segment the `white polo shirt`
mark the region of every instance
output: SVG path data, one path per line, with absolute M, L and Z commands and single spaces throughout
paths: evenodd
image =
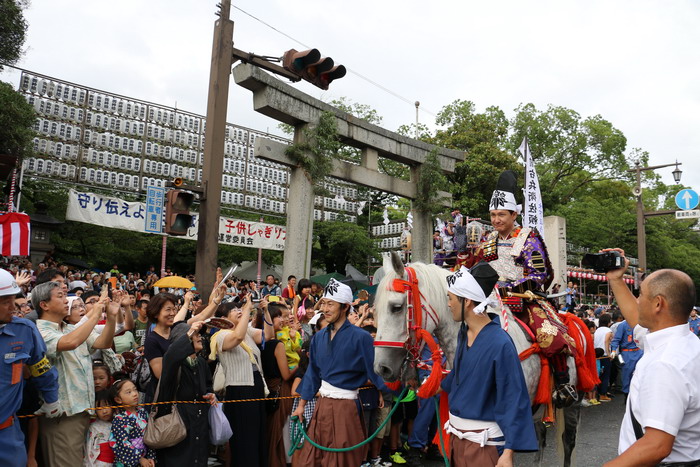
M 630 414 L 631 409 L 642 428 L 651 427 L 675 436 L 672 452 L 662 462 L 685 462 L 700 459 L 700 339 L 691 333 L 686 323 L 654 332 L 637 325 L 634 330 L 634 338 L 640 348 L 644 350 L 644 354 L 638 363 L 631 383 L 626 412 L 621 427 L 618 452 L 620 454 L 629 448 L 636 440 Z

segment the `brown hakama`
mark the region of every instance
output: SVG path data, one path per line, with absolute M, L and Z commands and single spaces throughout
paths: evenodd
M 450 436 L 450 465 L 456 467 L 494 467 L 498 462 L 499 457 L 497 447 L 492 445 L 486 445 L 482 447 L 477 443 L 465 439 L 461 439 L 456 436 Z
M 356 400 L 319 397 L 314 414 L 307 430 L 309 437 L 321 446 L 336 448 L 345 448 L 358 444 L 367 438 L 367 434 L 359 412 Z M 292 459 L 292 467 L 320 466 L 327 467 L 357 467 L 361 465 L 366 456 L 369 445 L 367 444 L 351 451 L 338 453 L 325 451 L 316 448 L 306 441 L 300 451 L 296 451 Z

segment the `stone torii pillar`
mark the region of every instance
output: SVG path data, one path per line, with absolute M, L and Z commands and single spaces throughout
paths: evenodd
M 255 110 L 295 128 L 294 143 L 301 142 L 306 126 L 317 124 L 323 112 L 330 112 L 335 115 L 339 138 L 342 143 L 362 150 L 361 165 L 336 160 L 329 176 L 413 200 L 417 197 L 417 178 L 421 166 L 431 152 L 436 151 L 441 168 L 446 172 L 453 172 L 457 161 L 464 160 L 465 152 L 441 148 L 390 131 L 369 123 L 308 95 L 249 64 L 240 64 L 233 69 L 235 83 L 253 92 L 253 105 Z M 291 167 L 283 273 L 285 277 L 292 274 L 308 277 L 310 272 L 313 222 L 314 193 L 312 183 L 301 168 L 285 154 L 286 145 L 260 136 L 255 142 L 254 151 L 255 156 Z M 414 261 L 432 263 L 432 213 L 425 213 L 412 208 L 413 216 L 412 248 Z M 411 169 L 411 180 L 407 181 L 378 172 L 378 162 L 379 156 L 408 165 Z M 440 191 L 446 206 L 451 206 L 451 194 Z

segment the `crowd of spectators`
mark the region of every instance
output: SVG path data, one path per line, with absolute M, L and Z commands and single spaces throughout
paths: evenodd
M 291 276 L 283 286 L 270 274 L 261 287 L 255 281 L 232 278 L 222 282 L 221 270 L 217 271 L 217 283 L 209 297 L 202 297 L 196 290 L 154 288 L 159 276 L 154 267 L 144 273 L 122 273 L 116 264 L 108 272 L 95 272 L 62 265 L 40 263 L 35 270 L 30 262 L 7 265 L 21 291 L 14 296 L 14 316 L 34 322 L 46 346 L 46 356 L 58 375 L 58 409 L 54 417 L 22 417 L 29 465 L 118 465 L 133 466 L 206 464 L 213 456 L 226 465 L 288 465 L 291 434 L 295 428 L 289 419 L 297 400 L 285 397 L 295 395 L 308 363 L 308 348 L 312 335 L 325 326 L 323 314 L 318 311 L 323 285 Z M 170 404 L 157 405 L 157 411 L 141 404 L 157 401 L 201 401 L 176 406 L 187 429 L 187 438 L 168 448 L 152 449 L 142 440 L 150 419 L 168 414 L 173 409 Z M 223 400 L 261 399 L 255 402 L 223 404 L 223 411 L 234 435 L 224 447 L 213 446 L 208 439 L 210 405 Z M 367 292 L 361 291 L 348 321 L 375 335 L 376 330 Z M 361 392 L 368 430 L 377 427 L 389 410 L 378 411 L 379 392 L 375 389 Z M 23 406 L 18 415 L 32 415 L 46 405 L 29 377 L 23 390 Z M 400 446 L 397 423 L 385 432 L 395 452 Z M 378 466 L 381 446 L 374 442 L 371 454 Z

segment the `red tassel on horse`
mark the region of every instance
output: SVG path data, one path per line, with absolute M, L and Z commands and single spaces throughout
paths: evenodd
M 577 369 L 578 382 L 577 389 L 584 392 L 591 391 L 600 381 L 597 370 L 594 346 L 592 337 L 585 323 L 578 317 L 570 313 L 560 314 L 560 317 L 567 326 L 569 335 L 573 338 L 576 344 L 575 361 Z
M 419 342 L 422 339 L 428 346 L 432 353 L 431 357 L 432 361 L 432 367 L 430 375 L 420 387 L 416 394 L 419 397 L 426 399 L 433 397 L 438 393 L 443 377 L 443 366 L 442 361 L 443 355 L 433 337 L 433 336 L 423 329 L 418 329 L 416 332 L 416 336 Z
M 532 404 L 546 404 L 551 403 L 552 392 L 551 379 L 551 372 L 548 359 L 540 354 L 541 366 L 541 372 L 538 387 Z

